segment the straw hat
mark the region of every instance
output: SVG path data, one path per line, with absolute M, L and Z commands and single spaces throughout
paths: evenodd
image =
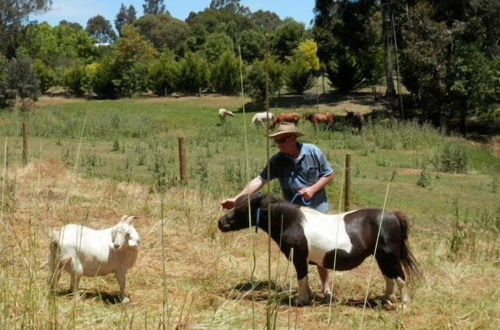
M 303 135 L 303 133 L 299 131 L 297 127 L 292 123 L 288 122 L 281 122 L 277 128 L 273 133 L 269 135 L 269 138 L 274 138 L 281 135 L 288 134 L 294 135 L 298 137 Z

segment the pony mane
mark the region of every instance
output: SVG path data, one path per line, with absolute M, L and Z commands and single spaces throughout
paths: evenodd
M 271 206 L 271 221 L 274 223 L 280 224 L 283 219 L 283 225 L 296 223 L 301 225 L 305 218 L 303 213 L 300 210 L 300 206 L 280 199 L 276 199 L 273 195 L 273 198 L 268 202 Z M 267 206 L 264 210 L 267 211 Z

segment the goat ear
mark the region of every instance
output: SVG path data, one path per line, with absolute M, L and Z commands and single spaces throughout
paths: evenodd
M 130 224 L 132 224 L 130 223 L 134 220 L 139 218 L 135 216 L 127 216 L 127 217 L 124 221 L 125 223 Z

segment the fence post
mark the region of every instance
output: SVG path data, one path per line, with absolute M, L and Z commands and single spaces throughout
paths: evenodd
M 185 141 L 185 137 L 178 137 L 179 153 L 180 174 L 180 180 L 183 182 L 187 182 L 187 157 Z
M 351 172 L 351 156 L 350 154 L 346 154 L 345 163 L 345 180 L 344 207 L 344 211 L 349 211 L 350 209 L 351 188 L 351 176 L 350 178 Z
M 27 125 L 25 121 L 23 119 L 22 128 L 23 141 L 22 152 L 22 158 L 23 166 L 26 166 L 28 162 L 28 136 Z

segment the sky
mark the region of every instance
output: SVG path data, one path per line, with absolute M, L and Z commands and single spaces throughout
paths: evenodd
M 138 17 L 143 15 L 142 5 L 144 4 L 144 0 L 52 0 L 52 5 L 51 10 L 43 14 L 33 15 L 28 18 L 31 20 L 36 20 L 41 23 L 45 21 L 53 26 L 57 25 L 62 20 L 80 23 L 85 29 L 88 19 L 97 15 L 103 15 L 114 27 L 114 21 L 122 3 L 127 7 L 132 4 L 137 12 Z M 262 10 L 266 10 L 274 12 L 282 19 L 286 17 L 291 17 L 309 27 L 310 22 L 313 18 L 313 9 L 315 4 L 315 0 L 240 0 L 241 4 L 250 8 L 251 12 Z M 164 3 L 167 9 L 173 17 L 183 20 L 187 18 L 190 12 L 196 12 L 201 11 L 210 5 L 211 0 L 165 0 Z

